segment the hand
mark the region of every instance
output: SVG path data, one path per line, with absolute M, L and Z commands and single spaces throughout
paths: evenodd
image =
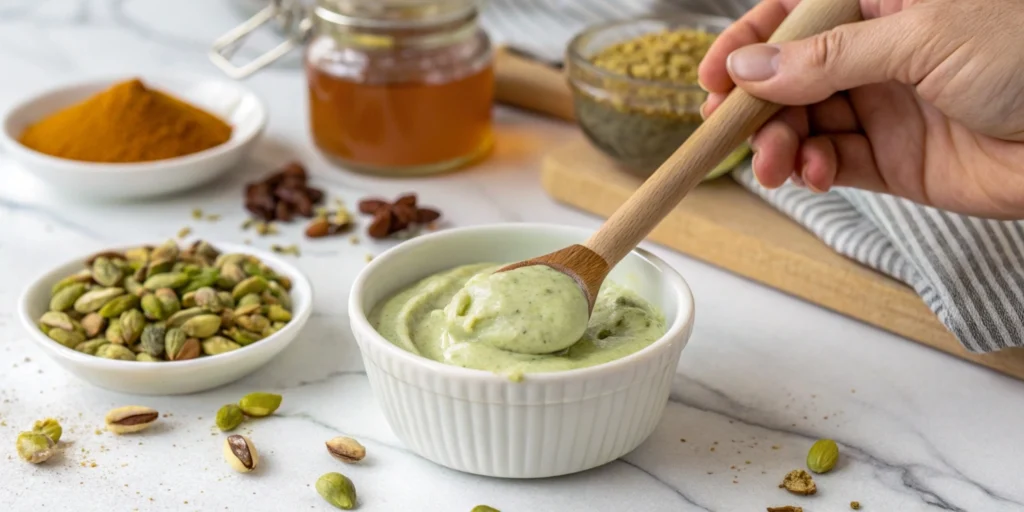
M 923 204 L 970 215 L 1008 219 L 1024 219 L 1024 54 L 1019 47 L 1024 39 L 1024 3 L 1017 0 L 860 0 L 865 21 L 845 25 L 808 39 L 776 45 L 762 44 L 800 0 L 764 0 L 719 37 L 699 66 L 701 85 L 711 93 L 701 112 L 709 116 L 735 85 L 765 100 L 788 105 L 752 137 L 754 174 L 765 187 L 776 188 L 789 179 L 819 193 L 841 185 L 892 194 Z

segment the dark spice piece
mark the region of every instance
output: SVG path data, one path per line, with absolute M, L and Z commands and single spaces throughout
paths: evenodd
M 376 239 L 382 239 L 416 225 L 428 225 L 440 218 L 441 214 L 438 210 L 431 208 L 418 207 L 416 194 L 409 193 L 401 196 L 391 203 L 379 198 L 367 198 L 360 201 L 358 207 L 362 214 L 375 215 L 366 232 L 369 236 Z
M 314 206 L 323 200 L 324 194 L 321 190 L 307 186 L 307 172 L 298 162 L 292 162 L 262 181 L 248 184 L 245 193 L 245 207 L 256 217 L 266 222 L 275 221 L 290 222 L 296 214 L 311 219 L 314 215 Z

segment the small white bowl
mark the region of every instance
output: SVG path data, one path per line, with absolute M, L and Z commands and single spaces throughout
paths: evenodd
M 265 127 L 267 118 L 266 108 L 255 94 L 233 81 L 196 77 L 140 76 L 141 80 L 147 85 L 198 106 L 219 117 L 233 127 L 231 138 L 221 145 L 186 156 L 141 163 L 92 163 L 54 157 L 32 150 L 17 141 L 28 126 L 48 115 L 85 99 L 131 77 L 126 76 L 64 86 L 44 92 L 17 104 L 3 115 L 0 143 L 12 158 L 33 175 L 57 191 L 80 198 L 110 200 L 136 199 L 173 193 L 192 188 L 217 178 L 235 166 L 252 148 Z
M 474 474 L 511 478 L 541 478 L 579 472 L 610 462 L 633 450 L 651 434 L 664 411 L 681 352 L 690 335 L 693 323 L 693 301 L 689 288 L 681 276 L 660 259 L 643 250 L 634 250 L 612 272 L 609 278 L 637 292 L 665 313 L 668 329 L 664 336 L 639 352 L 602 365 L 562 372 L 527 374 L 519 384 L 493 373 L 447 365 L 414 355 L 388 342 L 374 330 L 366 317 L 373 307 L 403 288 L 431 274 L 465 264 L 485 262 L 512 262 L 536 256 L 588 239 L 589 231 L 571 227 L 537 224 L 504 224 L 449 230 L 410 240 L 375 258 L 356 278 L 349 301 L 349 316 L 374 394 L 395 434 L 414 452 L 442 466 Z
M 310 316 L 312 308 L 312 288 L 307 278 L 294 266 L 275 256 L 243 245 L 212 243 L 218 250 L 228 253 L 244 253 L 257 256 L 276 272 L 292 279 L 293 319 L 279 331 L 259 341 L 227 353 L 184 361 L 162 362 L 143 362 L 106 359 L 82 353 L 66 347 L 49 338 L 38 329 L 37 320 L 48 308 L 51 287 L 61 279 L 84 268 L 84 263 L 91 254 L 82 255 L 42 275 L 26 288 L 19 300 L 18 311 L 22 324 L 33 341 L 49 356 L 64 368 L 89 383 L 112 391 L 138 395 L 175 395 L 192 393 L 214 388 L 236 380 L 263 366 L 288 346 L 297 336 Z M 112 250 L 131 248 L 126 246 Z

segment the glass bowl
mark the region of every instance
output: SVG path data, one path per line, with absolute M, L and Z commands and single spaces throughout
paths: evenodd
M 580 33 L 569 43 L 566 59 L 568 76 L 578 122 L 588 139 L 600 150 L 634 174 L 648 176 L 682 144 L 701 123 L 700 108 L 708 94 L 696 84 L 685 84 L 639 79 L 598 67 L 591 63 L 592 58 L 607 47 L 654 32 L 690 29 L 719 34 L 733 22 L 730 18 L 692 13 L 685 13 L 662 19 L 642 18 L 597 25 Z M 747 152 L 744 146 L 742 154 L 727 159 L 733 166 Z

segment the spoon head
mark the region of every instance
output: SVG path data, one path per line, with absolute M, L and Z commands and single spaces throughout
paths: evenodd
M 496 272 L 503 272 L 530 265 L 545 265 L 565 274 L 572 278 L 580 287 L 588 301 L 589 312 L 593 310 L 597 295 L 610 270 L 609 264 L 599 255 L 590 249 L 582 245 L 576 244 L 542 256 L 511 264 L 501 268 Z

